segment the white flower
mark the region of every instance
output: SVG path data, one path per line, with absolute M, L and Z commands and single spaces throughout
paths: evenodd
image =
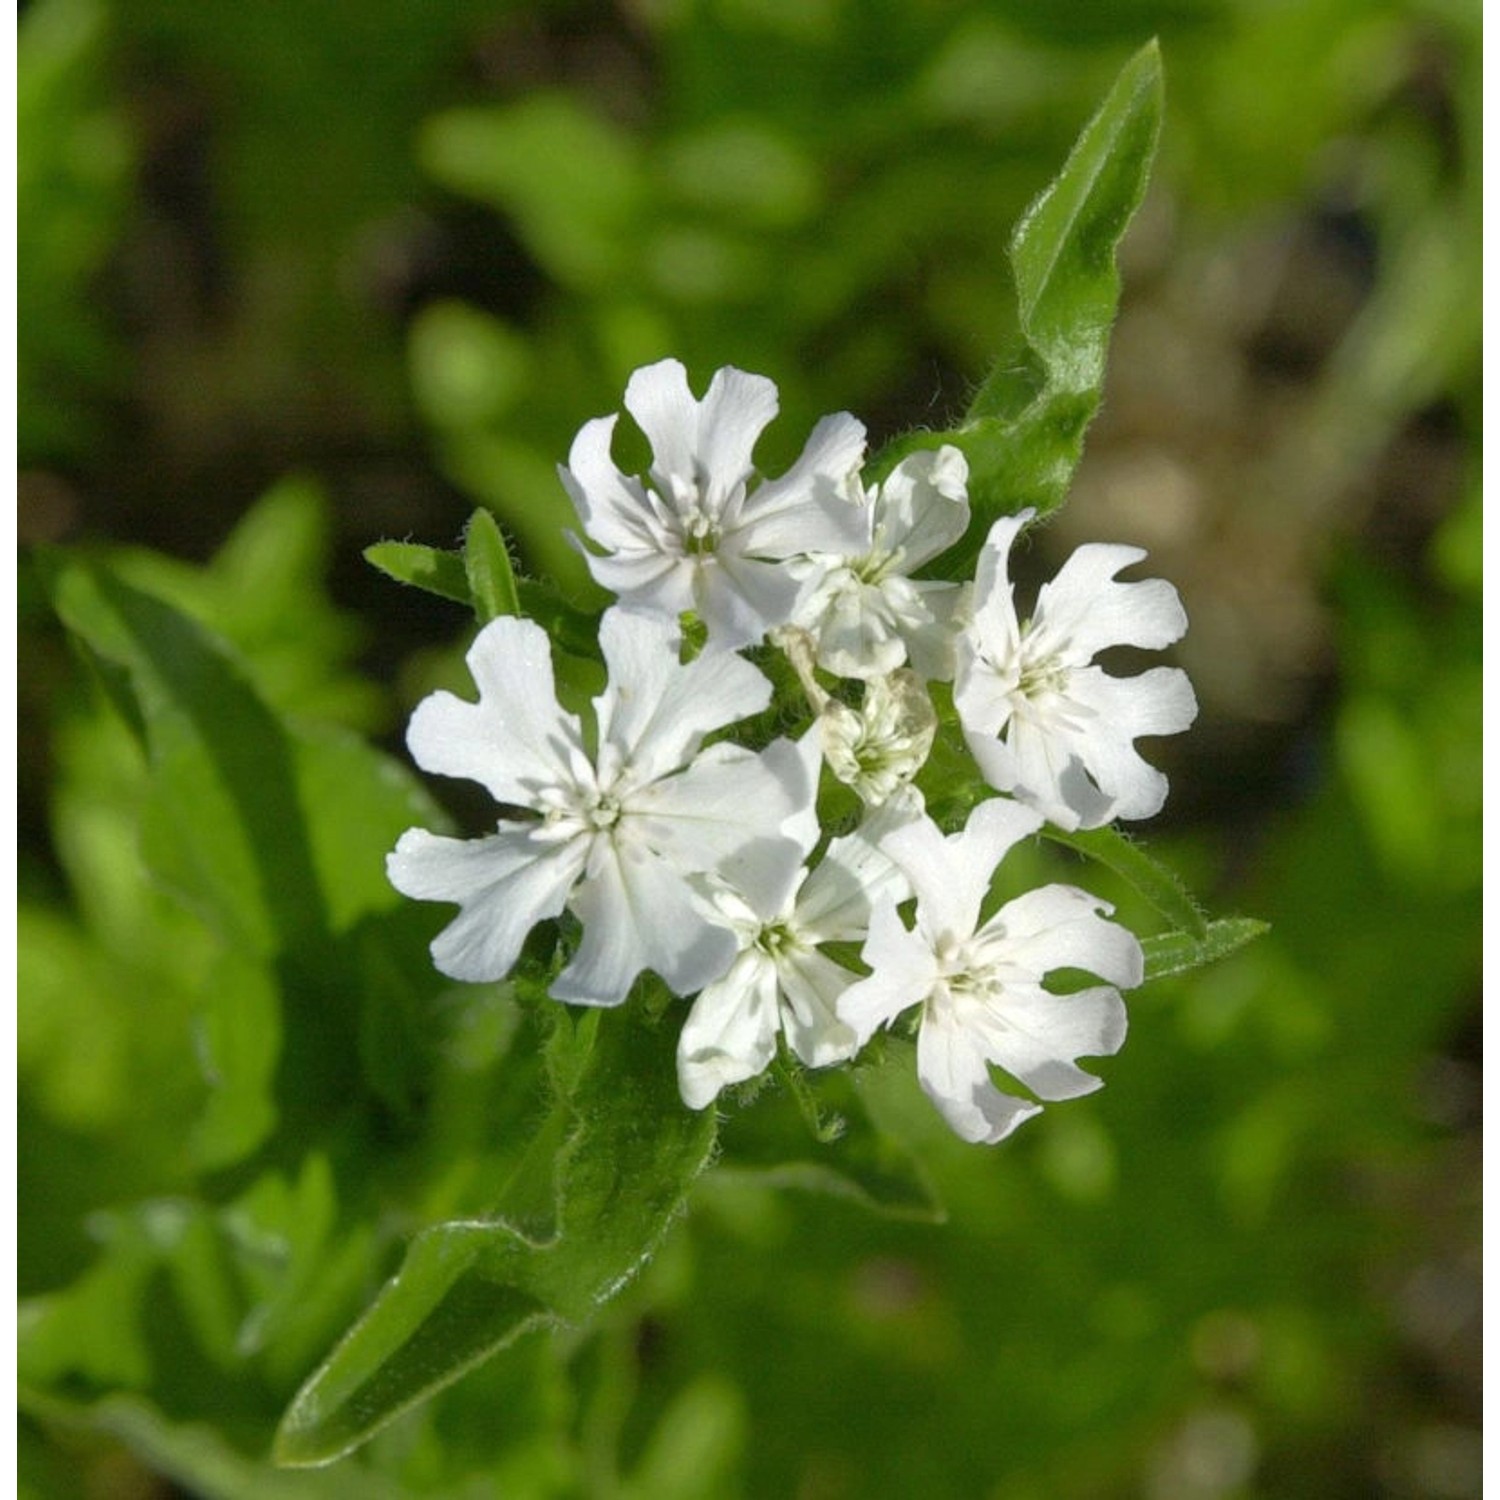
M 591 420 L 581 430 L 560 473 L 587 534 L 606 554 L 584 553 L 594 577 L 627 607 L 676 619 L 683 611 L 695 610 L 707 626 L 710 647 L 733 649 L 759 641 L 768 629 L 791 618 L 807 580 L 787 569 L 783 560 L 809 552 L 840 552 L 858 544 L 864 517 L 848 490 L 864 454 L 865 428 L 848 413 L 824 418 L 815 428 L 801 456 L 786 474 L 753 487 L 752 449 L 779 405 L 773 381 L 728 367 L 717 371 L 701 403 L 693 397 L 681 362 L 668 359 L 634 372 L 626 388 L 625 405 L 650 442 L 653 463 L 646 480 L 622 475 L 610 457 L 615 415 Z
M 735 656 L 679 663 L 676 631 L 661 622 L 611 609 L 599 626 L 609 685 L 595 701 L 598 751 L 589 758 L 578 720 L 557 703 L 547 636 L 535 622 L 506 616 L 493 620 L 477 637 L 466 659 L 480 693 L 477 705 L 440 691 L 419 704 L 407 734 L 411 753 L 424 770 L 477 780 L 508 810 L 495 834 L 468 842 L 408 829 L 386 862 L 390 880 L 408 897 L 457 902 L 461 912 L 431 945 L 436 967 L 457 979 L 494 981 L 508 974 L 532 925 L 569 907 L 584 924 L 581 947 L 551 987 L 554 997 L 587 1004 L 618 1005 L 641 970 L 653 969 L 676 994 L 689 994 L 723 971 L 734 955 L 734 939 L 703 916 L 688 880 L 712 870 L 754 888 L 765 869 L 782 869 L 790 842 L 782 824 L 805 810 L 809 796 L 803 764 L 788 740 L 757 753 L 724 743 L 699 752 L 704 734 L 767 706 L 771 686 L 755 667 Z
M 865 685 L 863 703 L 858 711 L 832 698 L 825 699 L 820 716 L 824 754 L 833 773 L 871 807 L 883 804 L 901 787 L 908 784 L 926 762 L 937 730 L 937 716 L 925 689 L 916 674 L 905 667 L 885 677 L 873 679 Z
M 690 1108 L 706 1108 L 724 1087 L 759 1074 L 775 1056 L 777 1032 L 784 1032 L 792 1049 L 807 1066 L 820 1067 L 852 1057 L 858 1045 L 854 1032 L 836 1013 L 840 995 L 859 978 L 819 949 L 821 943 L 858 941 L 865 936 L 872 905 L 887 895 L 896 900 L 909 894 L 905 878 L 879 847 L 883 835 L 920 815 L 920 803 L 914 793 L 874 813 L 853 835 L 833 840 L 811 874 L 801 862 L 816 841 L 816 832 L 785 864 L 778 880 L 765 882 L 753 893 L 716 881 L 708 896 L 719 918 L 737 941 L 740 951 L 722 977 L 702 989 L 680 1035 L 677 1063 L 680 1093 Z
M 1116 644 L 1158 650 L 1183 636 L 1187 621 L 1175 588 L 1162 579 L 1120 584 L 1113 575 L 1146 555 L 1138 548 L 1093 543 L 1078 548 L 1039 595 L 1034 616 L 1023 624 L 1017 617 L 1007 559 L 1015 537 L 1034 511 L 995 521 L 979 558 L 972 620 L 958 640 L 954 700 L 970 749 L 989 784 L 1029 802 L 1060 828 L 1097 827 L 1115 818 L 1138 819 L 1156 814 L 1166 798 L 1168 781 L 1137 754 L 1132 743 L 1139 736 L 1178 733 L 1193 723 L 1198 707 L 1185 672 L 1160 666 L 1132 678 L 1115 678 L 1091 663 L 1097 652 Z
M 912 1005 L 921 1005 L 917 1063 L 921 1084 L 955 1132 L 970 1142 L 999 1142 L 1042 1106 L 998 1091 L 989 1076 L 988 1064 L 997 1064 L 1041 1100 L 1061 1100 L 1092 1092 L 1102 1081 L 1076 1067 L 1075 1058 L 1113 1054 L 1124 1041 L 1127 1017 L 1117 988 L 1138 985 L 1143 977 L 1142 951 L 1133 934 L 1102 918 L 1112 907 L 1071 886 L 1050 885 L 1015 898 L 982 923 L 979 912 L 996 868 L 1011 847 L 1042 824 L 1036 811 L 999 797 L 977 806 L 963 832 L 945 838 L 928 817 L 887 835 L 882 847 L 907 875 L 916 897 L 916 927 L 908 931 L 889 897 L 874 909 L 862 955 L 873 973 L 843 993 L 837 1014 L 855 1029 L 861 1043 Z M 1062 968 L 1086 970 L 1109 983 L 1062 996 L 1043 988 L 1046 974 Z
M 867 492 L 861 509 L 867 529 L 859 546 L 842 556 L 817 558 L 824 572 L 798 612 L 798 620 L 818 638 L 817 664 L 838 676 L 869 679 L 885 676 L 908 661 L 925 680 L 946 680 L 954 676 L 953 639 L 964 596 L 961 584 L 913 579 L 910 575 L 959 539 L 968 527 L 967 462 L 959 448 L 945 446 L 909 455 L 880 486 Z

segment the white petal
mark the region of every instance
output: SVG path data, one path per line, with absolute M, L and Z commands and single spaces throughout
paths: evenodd
M 726 366 L 715 373 L 699 411 L 697 453 L 711 511 L 717 512 L 725 498 L 739 485 L 748 481 L 752 471 L 752 453 L 759 436 L 778 411 L 777 387 L 770 379 Z
M 1095 754 L 1102 742 L 1098 728 L 1076 733 L 1063 725 L 1046 725 L 1029 716 L 1011 721 L 1004 741 L 965 730 L 965 740 L 987 782 L 1035 808 L 1048 821 L 1064 829 L 1101 826 L 1115 814 L 1114 800 L 1097 787 L 1087 772 L 1081 753 Z
M 696 607 L 695 585 L 698 571 L 696 563 L 668 552 L 621 551 L 603 557 L 586 551 L 582 554 L 594 579 L 598 584 L 616 595 L 622 608 L 666 618 L 674 627 L 681 613 Z
M 683 873 L 716 869 L 734 887 L 748 893 L 758 887 L 755 869 L 766 850 L 757 847 L 769 839 L 790 847 L 798 862 L 802 853 L 782 833 L 783 825 L 801 809 L 802 785 L 796 771 L 781 761 L 723 742 L 705 749 L 686 770 L 633 792 L 621 822 L 628 822 L 628 837 L 666 856 Z M 783 851 L 775 851 L 778 866 Z
M 813 627 L 818 639 L 818 664 L 836 676 L 869 680 L 885 676 L 901 667 L 907 657 L 907 645 L 897 620 L 881 588 L 863 583 L 847 571 L 843 585 L 826 590 L 823 611 Z
M 876 905 L 870 918 L 869 931 L 861 956 L 872 972 L 846 990 L 837 1003 L 837 1016 L 854 1031 L 862 1047 L 875 1031 L 927 997 L 937 976 L 932 952 L 918 935 L 905 929 L 892 900 Z
M 600 623 L 600 643 L 608 671 L 608 686 L 594 702 L 601 743 L 614 746 L 621 765 L 629 765 L 633 782 L 652 780 L 681 768 L 695 754 L 705 734 L 765 708 L 771 699 L 771 683 L 756 667 L 738 657 L 699 658 L 685 665 L 679 661 L 679 637 L 674 624 L 616 608 L 607 611 Z
M 597 839 L 588 870 L 569 903 L 584 926 L 579 952 L 553 983 L 551 993 L 559 999 L 608 1007 L 623 1002 L 640 971 L 652 968 L 675 994 L 689 994 L 726 970 L 737 947 L 733 933 L 710 922 L 679 872 L 649 851 L 624 845 L 619 840 Z
M 736 535 L 737 550 L 748 555 L 781 559 L 801 553 L 827 553 L 842 556 L 858 555 L 869 539 L 870 512 L 851 491 L 850 479 L 862 462 L 865 443 L 865 427 L 846 412 L 822 418 L 815 427 L 800 457 L 784 475 L 761 484 L 744 500 Z
M 762 760 L 790 791 L 794 801 L 794 812 L 781 826 L 781 833 L 793 841 L 804 860 L 822 836 L 815 805 L 822 766 L 822 735 L 819 721 L 815 720 L 811 727 L 796 741 L 783 737 L 774 741 L 761 752 Z
M 907 799 L 893 798 L 869 814 L 853 834 L 834 839 L 798 893 L 795 917 L 798 929 L 815 942 L 851 941 L 864 936 L 873 908 L 884 901 L 905 901 L 911 894 L 908 879 L 882 846 L 882 840 L 897 828 L 915 822 L 921 810 Z
M 588 840 L 582 837 L 562 844 L 534 842 L 528 828 L 509 828 L 483 839 L 465 841 L 442 837 L 419 828 L 406 831 L 385 863 L 389 880 L 400 893 L 416 899 L 458 902 L 460 915 L 434 939 L 431 951 L 438 970 L 455 978 L 474 982 L 502 979 L 509 973 L 533 924 L 559 914 L 588 854 Z
M 777 965 L 783 999 L 781 1009 L 782 1028 L 794 1053 L 810 1067 L 821 1067 L 851 1058 L 858 1049 L 859 1039 L 851 1025 L 838 1017 L 838 1002 L 858 977 L 825 955 L 812 950 L 789 952 Z
M 725 543 L 717 554 L 701 561 L 694 603 L 709 632 L 709 644 L 719 652 L 758 644 L 770 629 L 788 622 L 796 611 L 807 579 L 782 564 L 738 555 Z
M 918 1038 L 917 1065 L 920 1083 L 953 1130 L 966 1141 L 993 1144 L 1011 1134 L 1024 1121 L 1040 1112 L 1041 1106 L 999 1092 L 990 1080 L 984 1057 L 966 1031 L 950 1023 L 938 1007 L 928 1007 Z
M 901 546 L 905 553 L 902 571 L 908 575 L 955 543 L 967 529 L 970 515 L 966 491 L 967 461 L 959 449 L 946 445 L 938 449 L 911 454 L 899 464 L 882 485 L 875 501 L 876 527 L 884 529 L 884 545 L 891 550 Z
M 1164 803 L 1167 792 L 1167 777 L 1147 764 L 1132 746 L 1137 736 L 1180 732 L 1188 727 L 1196 716 L 1196 701 L 1186 675 L 1178 669 L 1161 667 L 1127 679 L 1112 678 L 1095 667 L 1073 673 L 1068 694 L 1094 714 L 1087 733 L 1072 736 L 1069 743 L 1111 805 L 1103 817 L 1084 817 L 1083 826 L 1095 826 L 1111 818 L 1139 819 L 1154 815 Z
M 1130 678 L 1114 678 L 1096 668 L 1074 673 L 1070 682 L 1070 694 L 1133 739 L 1138 736 L 1175 734 L 1189 728 L 1197 716 L 1197 702 L 1186 673 L 1176 668 L 1157 667 Z
M 1034 510 L 1028 509 L 1015 515 L 999 517 L 992 525 L 978 559 L 974 584 L 974 612 L 971 627 L 979 649 L 997 660 L 1007 660 L 1015 653 L 1020 633 L 1008 571 L 1009 551 L 1023 528 L 1034 516 Z
M 1076 549 L 1051 582 L 1041 586 L 1033 619 L 1039 654 L 1058 655 L 1071 664 L 1086 664 L 1098 651 L 1118 644 L 1158 650 L 1181 638 L 1188 623 L 1175 587 L 1161 579 L 1127 583 L 1113 582 L 1115 573 L 1147 556 L 1141 548 L 1109 544 L 1087 544 Z
M 657 477 L 675 476 L 691 481 L 696 479 L 696 463 L 699 429 L 699 406 L 690 390 L 684 365 L 676 359 L 664 359 L 658 363 L 636 370 L 629 379 L 624 399 L 625 406 L 649 441 L 653 457 L 652 470 Z
M 704 988 L 695 1001 L 680 1035 L 677 1056 L 679 1087 L 685 1104 L 699 1110 L 711 1103 L 725 1086 L 753 1077 L 765 1069 L 774 1056 L 780 1017 L 776 968 L 769 958 L 753 948 L 740 953 L 725 976 Z
M 972 1040 L 989 1058 L 1042 1099 L 1059 1100 L 1079 1097 L 1102 1087 L 1102 1080 L 1076 1066 L 1074 1058 L 1113 1055 L 1123 1043 L 1127 1028 L 1126 1009 L 1117 990 L 1101 986 L 1065 996 L 1051 994 L 1039 986 L 1019 985 L 1007 988 L 981 1021 L 970 1018 L 967 1025 Z
M 965 732 L 985 739 L 999 734 L 1011 720 L 1014 708 L 1014 695 L 1019 679 L 1019 657 L 1004 658 L 1008 670 L 998 672 L 994 657 L 987 653 L 978 633 L 977 623 L 972 621 L 957 635 L 955 646 L 954 703 Z
M 503 616 L 483 627 L 465 658 L 481 695 L 477 705 L 440 690 L 419 703 L 406 735 L 413 758 L 428 772 L 472 779 L 485 786 L 500 803 L 536 807 L 538 789 L 571 782 L 575 760 L 583 754 L 578 719 L 562 711 L 556 700 L 549 643 L 545 632 L 531 620 Z
M 1134 934 L 1122 926 L 1104 919 L 1112 909 L 1108 903 L 1074 887 L 1055 884 L 1030 891 L 1004 905 L 982 931 L 1002 933 L 1006 959 L 1040 978 L 1055 969 L 1078 968 L 1123 988 L 1133 988 L 1142 983 L 1144 970 L 1142 950 Z
M 608 549 L 653 550 L 659 548 L 663 529 L 655 509 L 640 482 L 622 475 L 611 458 L 611 440 L 618 417 L 612 415 L 591 420 L 580 429 L 570 449 L 568 465 L 558 471 L 587 535 Z
M 945 838 L 928 817 L 892 832 L 882 845 L 906 874 L 917 897 L 917 917 L 920 931 L 934 948 L 941 940 L 967 940 L 976 930 L 981 905 L 998 865 L 1012 846 L 1039 828 L 1042 820 L 1034 810 L 1011 800 L 996 798 L 982 803 L 973 810 L 964 831 Z
M 970 606 L 970 592 L 966 585 L 919 580 L 909 584 L 920 600 L 920 610 L 910 611 L 917 623 L 907 623 L 903 629 L 909 663 L 925 681 L 949 681 L 955 676 L 956 644 L 962 623 L 967 617 Z

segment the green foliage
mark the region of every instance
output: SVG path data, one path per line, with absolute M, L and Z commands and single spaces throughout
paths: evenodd
M 291 1464 L 326 1463 L 361 1443 L 387 1422 L 542 1322 L 582 1322 L 636 1273 L 679 1211 L 688 1187 L 707 1162 L 715 1141 L 713 1116 L 684 1111 L 676 1091 L 675 1039 L 666 1028 L 649 1029 L 629 1009 L 557 1021 L 548 1059 L 555 1095 L 527 1153 L 497 1203 L 477 1219 L 435 1225 L 416 1236 L 397 1275 L 296 1396 L 275 1442 L 278 1461 Z
M 43 0 L 22 16 L 17 45 L 17 287 L 18 449 L 23 465 L 75 455 L 86 442 L 93 411 L 119 378 L 121 355 L 97 309 L 97 284 L 125 208 L 134 151 L 126 122 L 105 97 L 101 79 L 109 21 L 106 7 L 91 0 Z
M 516 581 L 505 542 L 492 516 L 487 511 L 476 511 L 465 532 L 464 559 L 466 576 L 481 625 L 500 615 L 517 615 L 521 613 Z
M 78 544 L 22 566 L 22 843 L 18 939 L 20 1493 L 41 1499 L 173 1485 L 203 1497 L 901 1495 L 1187 1493 L 1209 1459 L 1234 1493 L 1317 1497 L 1462 1484 L 1469 1234 L 1465 1035 L 1480 975 L 1478 468 L 1444 481 L 1452 451 L 1477 433 L 1478 11 L 1331 0 L 1303 6 L 651 4 L 588 21 L 542 6 L 327 4 L 225 12 L 171 1 L 37 0 L 22 13 L 18 60 L 21 459 L 66 498 Z M 1155 50 L 1119 62 L 1160 29 L 1174 82 L 1153 199 L 1125 253 L 1135 341 L 1117 340 L 1105 442 L 1139 443 L 1139 401 L 1118 366 L 1248 391 L 1243 472 L 1260 553 L 1203 504 L 1183 523 L 1204 556 L 1188 647 L 1296 548 L 1336 626 L 1322 718 L 1282 743 L 1275 801 L 1255 800 L 1208 723 L 1172 784 L 1198 790 L 1151 851 L 1108 831 L 1016 851 L 1027 878 L 1079 878 L 1146 936 L 1150 974 L 1103 1094 L 1057 1110 L 999 1153 L 951 1140 L 912 1080 L 909 1039 L 888 1036 L 849 1073 L 782 1069 L 703 1116 L 683 1111 L 671 1082 L 667 997 L 580 1022 L 540 995 L 552 954 L 541 934 L 512 985 L 451 987 L 425 952 L 441 915 L 395 901 L 381 867 L 399 830 L 444 819 L 405 770 L 361 740 L 455 668 L 457 651 L 414 648 L 415 594 L 324 580 L 378 533 L 465 536 L 455 552 L 382 541 L 368 555 L 387 575 L 487 617 L 521 611 L 547 627 L 575 703 L 597 690 L 597 593 L 565 539 L 556 464 L 581 419 L 613 409 L 631 368 L 672 352 L 700 379 L 723 362 L 776 375 L 785 405 L 760 454 L 774 474 L 817 414 L 846 404 L 884 433 L 927 422 L 882 454 L 954 440 L 969 452 L 983 517 L 1061 499 L 1099 397 L 1123 233 L 1148 171 L 1162 103 Z M 1258 235 L 1309 302 L 1334 302 L 1287 245 L 1326 217 L 1368 263 L 1358 306 L 1289 421 L 1300 375 L 1261 381 L 1244 308 L 1279 294 L 1238 252 Z M 331 475 L 276 484 L 204 566 L 102 540 L 141 527 L 190 556 L 289 454 Z M 947 827 L 982 793 L 958 756 L 934 756 L 923 790 Z M 1373 473 L 1430 477 L 1418 501 L 1381 491 L 1381 536 L 1359 535 L 1348 495 Z M 1213 652 L 1193 666 L 1208 721 L 1234 670 Z M 1172 425 L 1221 442 L 1177 384 L 1164 399 Z M 1171 536 L 1178 501 L 1166 484 L 1143 513 Z M 1268 632 L 1297 619 L 1295 589 L 1260 609 Z M 1037 196 L 1096 101 L 1108 95 L 1055 185 Z M 1167 290 L 1162 241 L 1176 238 L 1189 272 Z M 427 497 L 421 523 L 390 509 L 402 485 Z M 1173 869 L 1212 905 L 1268 919 L 1206 916 Z
M 1144 193 L 1163 110 L 1160 52 L 1152 42 L 1129 62 L 1102 105 L 1087 125 L 1059 175 L 1023 215 L 1012 236 L 1009 251 L 1018 300 L 1021 344 L 1002 355 L 955 429 L 899 441 L 875 465 L 878 473 L 915 448 L 953 442 L 969 461 L 969 490 L 975 521 L 965 539 L 945 556 L 943 566 L 955 577 L 967 576 L 992 519 L 1032 507 L 1042 516 L 1062 503 L 1082 452 L 1084 433 L 1100 401 L 1109 336 L 1120 296 L 1115 251 Z
M 1143 942 L 1146 959 L 1146 975 L 1148 980 L 1171 977 L 1220 960 L 1270 930 L 1267 922 L 1250 918 L 1225 918 L 1204 924 L 1202 931 L 1197 933 L 1179 931 L 1147 937 Z

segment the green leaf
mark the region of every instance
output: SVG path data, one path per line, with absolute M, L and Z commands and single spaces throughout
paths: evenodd
M 553 587 L 536 580 L 522 578 L 517 580 L 517 593 L 524 615 L 541 624 L 557 647 L 568 654 L 581 660 L 596 661 L 599 655 L 598 634 L 598 614 L 585 612 L 566 602 Z
M 291 1466 L 325 1464 L 352 1450 L 400 1414 L 539 1325 L 582 1322 L 633 1277 L 659 1242 L 714 1148 L 714 1114 L 688 1112 L 678 1098 L 672 1028 L 648 1028 L 634 1006 L 588 1014 L 576 1023 L 564 1014 L 548 1058 L 556 1096 L 533 1149 L 491 1215 L 435 1225 L 417 1235 L 399 1272 L 296 1397 L 281 1423 L 274 1450 L 278 1462 Z M 545 1154 L 553 1159 L 547 1193 L 539 1193 L 538 1172 Z
M 19 1393 L 21 1410 L 47 1426 L 84 1433 L 108 1435 L 123 1444 L 153 1470 L 202 1500 L 343 1500 L 354 1492 L 363 1500 L 408 1500 L 411 1490 L 375 1470 L 334 1474 L 293 1474 L 278 1470 L 237 1450 L 220 1431 L 202 1421 L 173 1421 L 152 1403 L 133 1395 L 114 1395 L 95 1402 L 73 1401 L 23 1387 Z
M 1142 943 L 1146 961 L 1145 977 L 1146 981 L 1181 974 L 1219 960 L 1270 930 L 1268 923 L 1255 918 L 1234 917 L 1215 920 L 1207 924 L 1204 932 L 1197 936 L 1179 931 L 1148 937 Z
M 521 611 L 515 578 L 505 541 L 492 514 L 481 507 L 473 513 L 466 529 L 464 544 L 464 567 L 476 615 L 482 625 L 501 615 L 519 615 Z
M 722 1128 L 722 1152 L 715 1166 L 715 1182 L 749 1178 L 762 1184 L 828 1194 L 852 1201 L 885 1217 L 934 1223 L 943 1221 L 947 1215 L 921 1162 L 895 1135 L 883 1129 L 872 1113 L 869 1096 L 893 1069 L 915 1070 L 911 1050 L 888 1038 L 885 1045 L 866 1054 L 852 1070 L 800 1071 L 791 1063 L 777 1070 L 788 1089 L 779 1099 L 757 1096 L 754 1106 L 731 1116 Z
M 380 690 L 346 669 L 364 640 L 362 627 L 332 603 L 325 585 L 333 544 L 329 502 L 319 483 L 293 474 L 274 484 L 257 499 L 207 565 L 200 567 L 143 547 L 112 552 L 109 565 L 119 578 L 190 616 L 235 648 L 258 694 L 276 711 L 291 717 L 341 722 L 358 729 L 370 729 L 384 718 Z
M 467 606 L 472 604 L 471 586 L 465 561 L 459 554 L 415 543 L 383 541 L 366 548 L 363 554 L 367 562 L 397 581 Z
M 53 568 L 53 599 L 60 616 L 95 661 L 126 680 L 144 731 L 153 782 L 144 815 L 143 846 L 152 870 L 233 946 L 260 955 L 326 947 L 329 937 L 350 928 L 367 912 L 395 907 L 399 901 L 384 877 L 383 856 L 406 826 L 442 817 L 405 769 L 346 734 L 291 729 L 264 704 L 223 642 L 164 602 L 123 582 L 105 565 L 70 558 Z
M 351 978 L 357 929 L 376 914 L 387 917 L 402 904 L 384 876 L 384 858 L 402 831 L 415 824 L 441 825 L 442 817 L 408 771 L 346 733 L 292 728 L 267 707 L 221 640 L 159 599 L 124 582 L 104 565 L 71 558 L 51 565 L 52 599 L 61 618 L 124 699 L 146 742 L 151 778 L 140 816 L 140 852 L 149 871 L 237 956 L 218 987 L 205 988 L 210 1075 L 222 1091 L 197 1141 L 215 1166 L 253 1148 L 276 1121 L 268 1091 L 274 1088 L 287 1130 L 304 1130 L 319 1116 L 337 1117 L 362 1097 L 354 1082 L 361 997 Z
M 1205 938 L 1209 925 L 1207 919 L 1175 872 L 1151 858 L 1142 847 L 1112 825 L 1090 830 L 1069 832 L 1047 824 L 1041 829 L 1045 837 L 1085 855 L 1110 869 L 1123 878 L 1175 928 L 1197 939 Z
M 944 570 L 960 577 L 969 570 L 992 520 L 1030 506 L 1043 515 L 1061 505 L 1081 454 L 1085 431 L 1100 402 L 1110 331 L 1120 298 L 1115 252 L 1144 193 L 1163 111 L 1160 54 L 1153 40 L 1127 63 L 1098 111 L 1084 129 L 1060 173 L 1023 215 L 1013 234 L 1009 253 L 1019 305 L 1020 347 L 1001 357 L 955 430 L 911 434 L 880 454 L 875 470 L 885 474 L 907 453 L 952 442 L 964 452 L 970 465 L 969 492 L 975 518 L 966 537 L 944 558 Z

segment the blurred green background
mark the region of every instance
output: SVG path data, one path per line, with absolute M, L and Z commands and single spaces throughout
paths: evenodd
M 57 1406 L 22 1422 L 22 1490 L 35 1497 L 284 1496 L 975 1496 L 994 1500 L 1465 1497 L 1479 1494 L 1480 7 L 1460 0 L 1060 0 L 623 0 L 615 5 L 447 0 L 33 0 L 21 8 L 19 53 L 20 1011 L 20 1290 L 28 1297 L 84 1288 Z M 906 1121 L 950 1210 L 945 1226 L 886 1221 L 848 1203 L 707 1175 L 657 1261 L 588 1334 L 535 1340 L 323 1475 L 279 1475 L 262 1461 L 280 1409 L 327 1344 L 323 1324 L 250 1377 L 232 1347 L 205 1355 L 168 1319 L 149 1362 L 88 1321 L 128 1258 L 132 1205 L 238 1203 L 248 1184 L 184 1158 L 205 1091 L 193 1030 L 211 960 L 196 920 L 143 880 L 135 850 L 140 758 L 70 655 L 28 560 L 36 547 L 118 548 L 124 570 L 228 637 L 278 710 L 367 732 L 395 750 L 410 705 L 457 670 L 461 612 L 374 575 L 359 552 L 386 536 L 450 546 L 475 503 L 495 509 L 529 567 L 588 599 L 554 468 L 583 419 L 612 410 L 633 367 L 675 353 L 701 387 L 726 362 L 774 377 L 783 406 L 758 455 L 774 473 L 821 413 L 849 408 L 881 439 L 956 416 L 1015 322 L 1003 247 L 1125 58 L 1153 34 L 1162 41 L 1169 105 L 1152 190 L 1123 248 L 1124 300 L 1104 399 L 1070 505 L 1034 549 L 1044 571 L 1086 538 L 1139 543 L 1183 594 L 1193 626 L 1181 652 L 1204 709 L 1194 732 L 1162 748 L 1173 799 L 1146 835 L 1213 907 L 1268 918 L 1274 932 L 1219 967 L 1144 990 L 1103 1093 L 1050 1111 L 997 1151 L 964 1147 L 920 1111 Z M 86 1417 L 73 1397 L 110 1388 L 149 1398 Z M 373 1287 L 353 1265 L 332 1311 L 355 1312 Z M 478 1033 L 465 1041 L 477 1076 L 506 1044 Z M 206 1358 L 234 1402 L 194 1394 Z

